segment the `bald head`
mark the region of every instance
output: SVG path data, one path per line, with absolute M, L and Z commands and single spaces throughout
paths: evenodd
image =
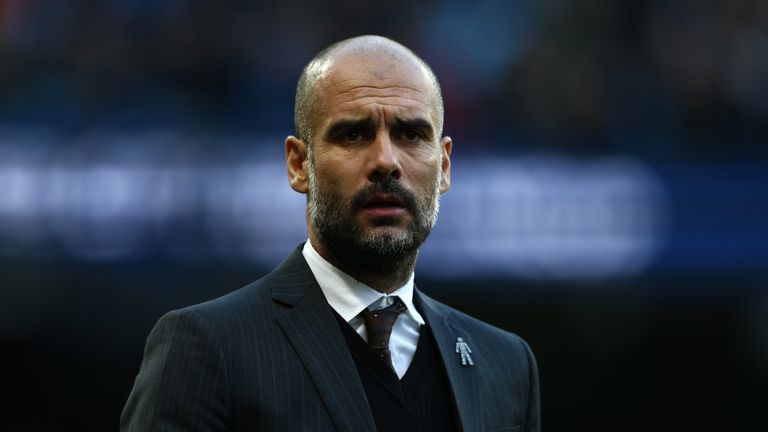
M 423 81 L 426 92 L 430 93 L 434 106 L 438 131 L 437 136 L 441 136 L 443 121 L 443 105 L 440 87 L 436 77 L 429 66 L 409 49 L 394 41 L 383 37 L 370 35 L 351 38 L 336 43 L 323 50 L 312 59 L 303 70 L 298 82 L 295 103 L 295 125 L 297 137 L 310 145 L 317 125 L 317 119 L 323 108 L 323 88 L 329 77 L 348 67 L 354 67 L 360 69 L 370 77 L 372 84 L 380 81 L 391 73 L 409 74 L 416 82 Z

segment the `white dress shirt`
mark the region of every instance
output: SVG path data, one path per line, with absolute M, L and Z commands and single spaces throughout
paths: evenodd
M 358 315 L 366 308 L 371 310 L 387 307 L 398 297 L 408 309 L 398 317 L 393 329 L 389 344 L 393 366 L 399 378 L 404 376 L 413 359 L 417 347 L 420 329 L 425 322 L 414 306 L 413 299 L 414 288 L 413 284 L 414 274 L 412 273 L 407 283 L 390 294 L 381 293 L 348 275 L 325 260 L 312 246 L 308 239 L 303 248 L 302 253 L 326 298 L 330 306 L 367 342 L 367 335 L 363 318 Z

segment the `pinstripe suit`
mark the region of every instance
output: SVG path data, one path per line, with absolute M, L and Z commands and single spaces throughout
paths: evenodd
M 340 431 L 351 432 L 374 431 L 375 427 L 356 368 L 330 308 L 298 248 L 273 272 L 248 286 L 215 300 L 168 313 L 160 319 L 148 337 L 142 364 L 121 418 L 121 431 Z M 432 328 L 447 372 L 463 431 L 536 431 L 540 430 L 537 369 L 531 351 L 519 337 L 483 323 L 438 302 L 417 291 L 424 318 Z M 472 350 L 473 366 L 463 366 L 455 348 L 460 336 Z

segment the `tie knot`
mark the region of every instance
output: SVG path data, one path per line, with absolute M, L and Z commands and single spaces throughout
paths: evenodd
M 390 332 L 399 315 L 407 309 L 399 297 L 394 297 L 394 301 L 388 306 L 383 308 L 371 310 L 367 308 L 360 313 L 364 320 L 369 333 L 371 328 L 372 327 L 377 328 L 382 327 L 389 328 L 388 332 Z
M 384 308 L 371 310 L 365 309 L 361 314 L 364 321 L 369 345 L 376 355 L 384 361 L 392 368 L 391 359 L 391 353 L 389 347 L 389 342 L 393 327 L 399 315 L 407 309 L 401 300 L 396 296 L 394 301 L 391 305 Z

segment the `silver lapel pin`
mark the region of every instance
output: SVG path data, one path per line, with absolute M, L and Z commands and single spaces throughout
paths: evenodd
M 470 354 L 472 351 L 466 342 L 459 336 L 457 339 L 455 350 L 456 353 L 460 354 L 461 362 L 462 366 L 471 366 L 474 364 Z

